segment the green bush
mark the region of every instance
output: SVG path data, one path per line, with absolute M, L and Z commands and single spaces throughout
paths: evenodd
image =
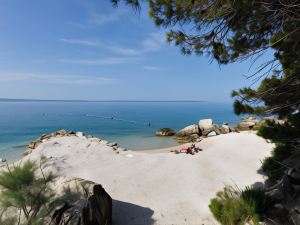
M 263 189 L 261 188 L 246 187 L 241 193 L 241 199 L 242 199 L 255 210 L 253 211 L 261 217 L 259 218 L 263 218 L 265 215 L 265 213 L 268 209 L 273 203 L 273 201 L 271 197 L 267 195 Z
M 7 164 L 7 170 L 0 173 L 0 187 L 1 191 L 0 196 L 1 215 L 8 211 L 14 210 L 13 216 L 0 217 L 0 224 L 11 224 L 34 225 L 40 225 L 44 224 L 44 218 L 49 214 L 52 200 L 54 196 L 53 190 L 49 187 L 49 183 L 54 180 L 54 176 L 51 174 L 45 175 L 41 168 L 41 164 L 39 167 L 35 162 L 27 161 L 22 165 L 9 167 Z M 38 177 L 38 171 L 40 168 L 41 175 Z M 13 221 L 22 221 L 15 224 Z
M 264 172 L 269 175 L 274 171 L 278 170 L 281 167 L 279 163 L 275 161 L 273 157 L 267 157 L 263 160 L 262 165 L 261 167 L 263 171 Z
M 263 171 L 264 172 L 268 175 L 270 180 L 275 180 L 281 177 L 284 172 L 285 168 L 282 163 L 283 161 L 287 159 L 292 155 L 292 151 L 288 144 L 276 144 L 276 146 L 273 150 L 272 152 L 272 156 L 270 157 L 265 158 L 262 163 L 262 167 L 261 167 Z
M 212 213 L 217 220 L 223 225 L 244 225 L 246 222 L 251 220 L 255 225 L 257 225 L 259 220 L 259 215 L 255 213 L 255 210 L 253 206 L 249 204 L 241 198 L 239 193 L 230 187 L 225 187 L 223 191 L 217 193 L 217 197 L 211 200 L 209 207 Z

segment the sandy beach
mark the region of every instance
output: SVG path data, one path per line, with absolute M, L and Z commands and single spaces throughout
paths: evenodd
M 241 188 L 247 185 L 259 184 L 264 181 L 264 177 L 258 172 L 263 158 L 270 155 L 273 145 L 268 143 L 253 132 L 246 132 L 234 133 L 207 138 L 195 145 L 203 150 L 195 155 L 177 154 L 170 152 L 171 148 L 179 150 L 181 146 L 170 148 L 145 151 L 122 151 L 118 153 L 104 141 L 94 138 L 71 136 L 54 137 L 42 143 L 30 154 L 26 156 L 21 160 L 38 160 L 42 155 L 48 158 L 47 168 L 59 175 L 82 178 L 101 184 L 113 199 L 113 225 L 146 225 L 155 224 L 160 225 L 183 224 L 194 225 L 203 224 L 207 225 L 218 224 L 213 218 L 208 207 L 211 198 L 226 185 L 235 185 Z

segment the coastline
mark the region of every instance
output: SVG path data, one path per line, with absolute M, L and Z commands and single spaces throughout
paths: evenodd
M 47 166 L 44 171 L 51 171 L 61 176 L 81 178 L 101 184 L 114 200 L 113 207 L 113 216 L 114 224 L 128 225 L 133 224 L 203 224 L 208 225 L 217 224 L 210 212 L 208 207 L 210 199 L 227 184 L 236 185 L 241 188 L 247 185 L 260 184 L 264 181 L 264 177 L 258 172 L 263 158 L 270 155 L 273 145 L 260 138 L 252 131 L 244 131 L 239 133 L 232 133 L 206 138 L 195 145 L 204 150 L 194 155 L 175 154 L 169 149 L 179 149 L 183 146 L 190 145 L 189 143 L 170 148 L 163 148 L 154 150 L 132 151 L 124 151 L 119 149 L 106 141 L 91 137 L 85 137 L 79 133 L 73 136 L 63 136 L 51 137 L 40 144 L 28 155 L 22 158 L 19 162 L 29 159 L 38 160 L 43 154 L 47 159 Z M 121 203 L 126 203 L 126 207 Z
M 0 158 L 9 158 L 10 154 L 9 149 L 21 144 L 26 144 L 44 134 L 48 134 L 61 129 L 79 131 L 114 142 L 116 142 L 127 148 L 136 150 L 141 149 L 157 148 L 173 146 L 177 144 L 172 138 L 168 139 L 159 139 L 153 134 L 160 128 L 171 126 L 171 128 L 177 131 L 190 124 L 199 122 L 199 118 L 213 118 L 215 123 L 220 124 L 227 122 L 234 125 L 240 121 L 239 117 L 234 115 L 231 104 L 227 103 L 199 102 L 168 102 L 170 103 L 159 102 L 66 102 L 0 102 L 0 122 L 1 126 L 0 135 Z M 150 121 L 152 126 L 147 126 Z

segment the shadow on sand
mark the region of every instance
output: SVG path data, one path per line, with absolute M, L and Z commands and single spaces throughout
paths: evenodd
M 152 218 L 154 211 L 149 208 L 142 207 L 134 204 L 129 203 L 116 200 L 113 200 L 113 216 L 112 214 L 113 221 L 113 225 L 153 225 L 155 221 Z

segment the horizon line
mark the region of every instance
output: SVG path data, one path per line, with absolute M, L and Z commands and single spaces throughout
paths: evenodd
M 209 101 L 201 100 L 79 100 L 77 99 L 73 100 L 61 99 L 63 100 L 47 99 L 32 99 L 6 98 L 0 98 L 0 102 L 207 102 Z

